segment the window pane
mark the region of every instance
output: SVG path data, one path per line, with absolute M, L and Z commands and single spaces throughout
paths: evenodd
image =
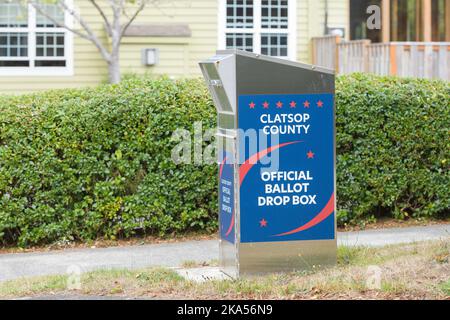
M 38 67 L 65 67 L 66 65 L 66 61 L 64 60 L 57 60 L 53 61 L 43 60 L 36 60 L 35 62 L 35 66 Z
M 27 33 L 0 33 L 0 57 L 20 57 L 27 56 L 28 51 L 27 38 Z
M 36 26 L 39 27 L 56 27 L 60 26 L 64 24 L 64 12 L 58 5 L 54 4 L 41 4 L 40 6 L 49 16 L 53 18 L 54 19 L 50 19 L 43 15 L 38 12 L 36 14 Z M 54 24 L 53 20 L 55 19 L 58 23 L 59 24 Z
M 391 0 L 391 39 L 394 41 L 422 41 L 423 30 L 422 21 L 420 18 L 421 14 L 421 2 L 414 0 Z
M 261 34 L 261 53 L 265 55 L 275 56 L 280 57 L 288 57 L 288 38 L 287 34 Z
M 28 67 L 29 65 L 29 61 L 0 61 L 0 67 Z
M 61 35 L 57 37 L 57 45 L 64 45 L 64 37 L 65 36 Z
M 36 37 L 36 44 L 39 45 L 43 45 L 44 43 L 44 37 L 41 35 L 40 35 Z
M 378 5 L 381 9 L 381 0 L 350 0 L 350 39 L 352 40 L 369 39 L 373 42 L 382 42 L 382 34 L 381 29 L 367 29 L 367 18 L 368 20 L 367 8 L 371 5 Z
M 238 49 L 247 51 L 252 52 L 253 50 L 253 34 L 247 33 L 230 33 L 226 34 L 226 39 L 227 49 Z
M 49 33 L 36 33 L 36 56 L 43 57 L 47 57 L 64 56 L 64 33 L 56 33 L 53 32 Z
M 253 28 L 253 0 L 227 0 L 227 18 L 226 22 L 227 28 Z
M 287 29 L 288 27 L 288 0 L 262 0 L 262 7 L 261 11 L 262 15 L 262 28 Z
M 12 3 L 7 0 L 0 0 L 0 27 L 27 27 L 28 23 L 28 15 L 27 6 L 22 4 L 16 3 Z
M 432 41 L 440 41 L 444 42 L 446 39 L 446 23 L 450 23 L 450 17 L 446 19 L 446 12 L 450 12 L 450 8 L 448 8 L 450 2 L 443 0 L 432 0 Z

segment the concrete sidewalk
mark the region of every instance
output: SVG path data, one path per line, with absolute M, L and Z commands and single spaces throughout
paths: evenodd
M 67 270 L 84 272 L 101 269 L 131 269 L 160 266 L 171 267 L 179 267 L 186 261 L 193 261 L 202 262 L 218 259 L 218 240 L 205 240 L 203 241 L 189 241 L 185 242 L 123 247 L 100 248 L 94 249 L 73 249 L 49 252 L 24 253 L 16 254 L 0 254 L 0 281 L 25 277 L 44 275 L 66 274 Z M 369 230 L 365 231 L 338 233 L 338 245 L 357 246 L 382 246 L 391 244 L 406 243 L 430 240 L 446 239 L 450 242 L 450 224 L 418 227 Z

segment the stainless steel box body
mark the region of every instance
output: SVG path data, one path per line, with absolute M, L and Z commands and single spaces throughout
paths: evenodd
M 237 145 L 238 137 L 238 98 L 242 95 L 283 94 L 319 94 L 326 93 L 335 94 L 334 72 L 327 69 L 305 64 L 259 55 L 238 50 L 221 50 L 213 57 L 200 63 L 202 71 L 213 97 L 218 113 L 218 129 L 217 140 L 220 148 L 230 151 L 234 156 L 234 181 L 236 188 L 234 188 L 234 240 L 234 244 L 220 239 L 220 268 L 227 274 L 233 277 L 249 276 L 267 273 L 286 272 L 302 270 L 332 265 L 336 263 L 336 237 L 331 240 L 291 241 L 282 242 L 242 243 L 240 230 L 241 212 L 239 194 L 239 149 Z

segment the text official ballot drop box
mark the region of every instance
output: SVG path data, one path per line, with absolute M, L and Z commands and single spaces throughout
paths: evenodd
M 219 206 L 220 252 L 220 267 L 226 273 L 234 277 L 272 272 L 286 272 L 336 264 L 335 171 L 335 131 L 334 72 L 327 69 L 236 50 L 224 50 L 200 64 L 218 112 Z

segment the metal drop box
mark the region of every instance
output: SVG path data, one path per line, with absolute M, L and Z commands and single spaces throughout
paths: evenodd
M 223 272 L 233 277 L 302 270 L 336 264 L 335 165 L 335 83 L 334 72 L 328 69 L 291 61 L 259 55 L 238 50 L 224 50 L 199 64 L 213 98 L 218 114 L 217 138 L 219 171 L 219 198 L 220 266 Z

